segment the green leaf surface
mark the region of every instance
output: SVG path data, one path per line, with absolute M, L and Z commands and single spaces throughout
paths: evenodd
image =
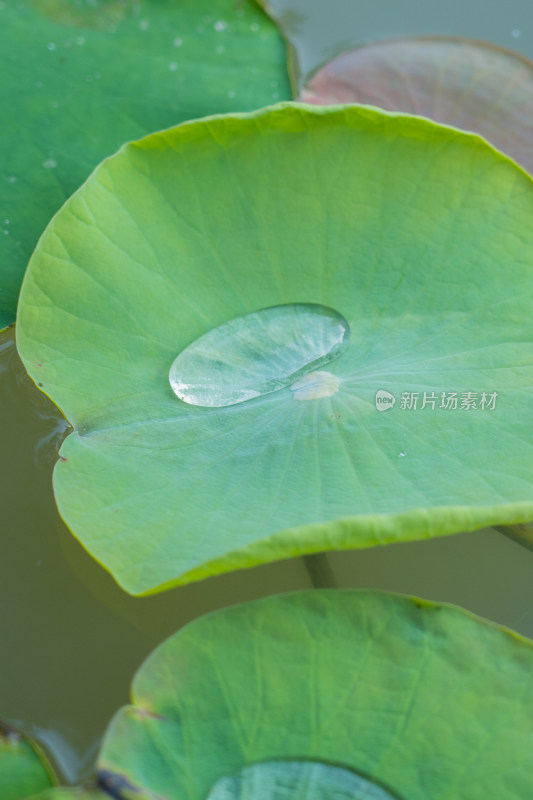
M 119 798 L 182 800 L 207 797 L 214 784 L 248 765 L 267 760 L 317 760 L 355 771 L 376 787 L 405 800 L 522 800 L 533 795 L 531 740 L 533 733 L 533 643 L 451 606 L 442 606 L 404 597 L 371 592 L 319 590 L 278 596 L 220 611 L 195 621 L 161 645 L 142 666 L 133 682 L 132 705 L 120 710 L 105 736 L 98 767 L 105 785 L 129 787 L 115 792 Z
M 2 109 L 2 140 L 0 151 L 0 328 L 13 322 L 22 275 L 39 235 L 55 212 L 101 160 L 129 140 L 185 120 L 219 112 L 250 110 L 290 96 L 283 43 L 275 27 L 251 0 L 79 0 L 12 0 L 0 4 L 0 72 L 5 76 L 0 93 Z
M 30 798 L 30 800 L 110 800 L 110 795 L 98 790 L 93 790 L 74 787 L 56 787 L 48 790 Z
M 533 336 L 529 320 L 533 293 L 532 182 L 522 170 L 479 138 L 417 118 L 355 107 L 317 107 L 285 104 L 253 114 L 222 117 L 187 124 L 132 144 L 103 164 L 49 226 L 32 260 L 22 290 L 17 339 L 22 359 L 33 378 L 64 412 L 76 430 L 64 442 L 53 479 L 60 512 L 77 537 L 129 592 L 136 594 L 254 564 L 329 549 L 348 549 L 530 520 L 533 516 Z M 348 347 L 330 367 L 334 395 L 301 402 L 289 388 L 226 408 L 194 407 L 177 400 L 168 383 L 169 368 L 179 352 L 204 333 L 236 317 L 283 303 L 319 303 L 340 313 L 352 328 Z M 394 395 L 396 404 L 378 412 L 376 393 Z M 406 395 L 417 401 L 417 409 L 403 402 Z M 454 391 L 459 405 L 448 404 Z
M 0 723 L 0 797 L 4 800 L 22 800 L 46 789 L 55 783 L 53 772 L 44 755 L 37 746 L 12 729 Z
M 533 169 L 533 62 L 512 51 L 467 39 L 427 38 L 382 41 L 344 53 L 318 70 L 300 93 L 300 101 L 318 104 L 357 103 L 374 105 L 390 110 L 422 115 L 443 123 L 479 133 L 518 162 L 531 173 Z

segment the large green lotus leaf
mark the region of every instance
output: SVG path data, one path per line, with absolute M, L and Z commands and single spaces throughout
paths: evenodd
M 519 800 L 533 796 L 531 740 L 533 735 L 533 643 L 459 609 L 376 592 L 317 590 L 272 597 L 227 609 L 197 620 L 163 643 L 143 665 L 133 681 L 132 704 L 118 712 L 106 734 L 98 765 L 103 784 L 113 786 L 117 796 L 139 800 L 205 798 L 218 782 L 257 762 L 306 760 L 324 762 L 354 771 L 376 786 L 375 797 L 397 797 L 407 800 Z M 247 800 L 259 800 L 260 794 L 246 794 Z
M 344 53 L 318 70 L 300 93 L 300 101 L 318 104 L 361 103 L 379 106 L 392 111 L 400 111 L 427 116 L 437 121 L 480 133 L 494 145 L 511 156 L 529 171 L 533 173 L 533 62 L 513 52 L 484 43 L 458 39 L 434 38 L 421 38 L 378 42 Z
M 4 800 L 23 800 L 29 796 L 49 788 L 56 782 L 53 772 L 44 755 L 37 746 L 12 729 L 0 724 L 0 797 Z
M 17 79 L 2 81 L 2 142 L 0 154 L 0 328 L 14 321 L 16 305 L 23 272 L 39 235 L 59 207 L 103 158 L 116 150 L 125 141 L 191 118 L 232 110 L 247 111 L 290 96 L 282 40 L 273 24 L 250 0 L 96 0 L 23 0 L 0 3 L 0 73 Z
M 434 536 L 496 524 L 524 522 L 533 517 L 533 348 L 529 314 L 533 295 L 532 182 L 525 173 L 479 138 L 417 118 L 354 107 L 328 108 L 285 104 L 261 112 L 196 121 L 133 143 L 104 163 L 50 224 L 33 258 L 23 286 L 17 335 L 20 352 L 30 374 L 64 412 L 76 430 L 65 440 L 53 478 L 60 513 L 86 548 L 132 593 L 145 593 L 164 586 L 298 554 Z M 341 313 L 352 327 L 349 345 L 329 368 L 341 385 L 333 396 L 299 402 L 289 388 L 222 409 L 191 406 L 174 397 L 167 376 L 175 356 L 196 338 L 228 320 L 262 308 L 290 302 L 320 303 Z M 440 408 L 441 394 L 476 392 L 477 408 Z M 378 389 L 396 395 L 396 406 L 378 413 L 375 400 Z M 401 393 L 420 393 L 418 410 L 402 407 Z M 498 393 L 494 409 L 481 408 L 482 393 Z M 424 391 L 438 399 L 421 409 Z

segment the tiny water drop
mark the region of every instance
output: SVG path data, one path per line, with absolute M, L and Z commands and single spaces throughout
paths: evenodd
M 295 400 L 304 401 L 333 396 L 338 390 L 340 386 L 340 379 L 329 371 L 313 371 L 301 377 L 292 384 L 290 388 Z
M 253 32 L 258 32 L 259 30 L 259 25 L 256 23 L 252 23 L 250 26 L 250 30 Z
M 43 163 L 43 166 L 47 169 L 53 169 L 57 167 L 57 162 L 52 158 L 48 158 L 50 159 L 46 159 Z
M 170 62 L 168 65 L 169 72 L 170 71 L 175 71 L 178 69 L 178 65 L 177 62 Z
M 224 31 L 227 27 L 227 22 L 220 20 L 215 22 L 213 26 L 215 30 L 215 31 L 220 32 Z
M 183 40 L 181 38 L 177 37 L 173 39 L 173 46 L 175 47 L 179 47 L 183 44 Z
M 149 21 L 145 19 L 144 19 L 139 22 L 138 26 L 141 31 L 144 31 L 148 30 L 149 26 Z
M 290 386 L 295 399 L 304 400 L 333 395 L 338 389 L 340 380 L 331 373 L 317 370 L 340 356 L 346 348 L 350 337 L 349 325 L 345 318 L 335 310 L 318 304 L 306 303 L 293 303 L 266 308 L 234 319 L 213 329 L 194 341 L 177 356 L 170 369 L 169 380 L 174 393 L 183 401 L 189 404 L 206 407 L 223 407 L 240 403 Z
M 47 47 L 49 51 L 55 51 L 56 49 L 56 44 L 52 42 L 51 42 L 47 44 Z
M 521 31 L 518 29 L 513 29 L 512 32 L 512 37 L 515 38 L 520 38 L 521 34 Z

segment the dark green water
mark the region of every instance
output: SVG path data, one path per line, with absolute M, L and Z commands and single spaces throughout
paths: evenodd
M 148 598 L 132 598 L 119 589 L 110 576 L 89 557 L 62 523 L 55 508 L 51 486 L 52 469 L 60 441 L 67 431 L 66 423 L 51 402 L 33 385 L 17 357 L 13 328 L 0 333 L 0 504 L 3 522 L 0 564 L 0 640 L 2 644 L 2 667 L 0 671 L 0 715 L 43 743 L 68 781 L 77 781 L 90 774 L 101 735 L 114 711 L 128 700 L 129 683 L 136 668 L 158 643 L 193 618 L 219 607 L 273 593 L 325 584 L 346 587 L 370 587 L 415 594 L 426 598 L 454 602 L 533 637 L 533 598 L 531 590 L 533 554 L 492 530 L 431 541 L 288 561 L 227 575 Z
M 458 36 L 488 41 L 515 50 L 533 60 L 533 3 L 529 0 L 446 0 L 332 0 L 264 0 L 263 4 L 281 25 L 291 46 L 291 69 L 294 87 L 298 87 L 321 65 L 343 51 L 371 41 L 393 37 L 425 35 L 439 35 Z

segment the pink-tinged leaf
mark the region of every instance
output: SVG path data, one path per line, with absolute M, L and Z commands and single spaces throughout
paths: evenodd
M 438 122 L 479 133 L 495 146 L 513 158 L 529 171 L 533 173 L 533 62 L 511 51 L 486 43 L 457 38 L 424 37 L 377 42 L 342 54 L 316 72 L 302 92 L 299 100 L 315 104 L 330 104 L 352 102 L 378 106 L 390 111 L 407 112 L 431 118 Z

